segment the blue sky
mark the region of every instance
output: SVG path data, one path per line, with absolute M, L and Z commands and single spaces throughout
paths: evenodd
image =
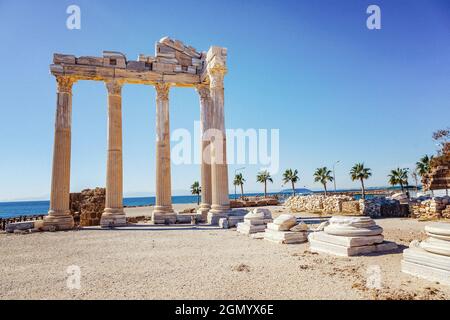
M 368 186 L 386 185 L 388 171 L 396 166 L 411 167 L 419 157 L 436 149 L 430 136 L 434 130 L 447 127 L 450 122 L 450 2 L 425 0 L 395 1 L 180 1 L 18 1 L 0 0 L 0 30 L 2 71 L 0 75 L 0 200 L 35 198 L 49 198 L 55 103 L 55 79 L 48 73 L 53 52 L 100 56 L 103 50 L 122 51 L 130 59 L 136 59 L 139 53 L 154 54 L 154 42 L 167 35 L 205 51 L 213 44 L 228 48 L 228 74 L 225 81 L 226 127 L 280 129 L 280 171 L 290 167 L 300 170 L 300 187 L 321 188 L 312 181 L 312 172 L 319 166 L 332 166 L 334 161 L 342 161 L 336 168 L 337 188 L 360 187 L 349 179 L 348 171 L 355 162 L 364 161 L 373 171 L 373 177 L 366 182 Z M 105 184 L 106 158 L 106 90 L 101 82 L 79 82 L 74 86 L 72 140 L 72 191 Z M 153 193 L 155 186 L 155 92 L 151 86 L 126 85 L 123 90 L 124 188 L 126 195 Z M 172 89 L 170 97 L 171 129 L 184 128 L 193 131 L 193 122 L 199 119 L 199 98 L 193 89 Z M 186 194 L 190 184 L 200 178 L 198 165 L 182 165 L 172 167 L 172 183 L 175 194 Z M 382 17 L 382 30 L 368 30 L 366 8 L 371 4 L 380 5 Z M 68 30 L 66 9 L 71 3 L 81 7 L 81 30 Z M 258 191 L 263 189 L 254 180 L 260 166 L 250 165 L 242 172 L 247 179 L 245 191 Z M 274 183 L 268 190 L 282 189 L 280 172 L 274 176 Z M 234 170 L 238 166 L 230 166 L 230 182 Z

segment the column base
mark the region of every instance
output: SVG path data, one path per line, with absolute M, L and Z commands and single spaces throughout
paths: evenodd
M 59 212 L 51 210 L 48 212 L 48 216 L 45 216 L 43 222 L 43 229 L 45 230 L 49 230 L 53 228 L 54 228 L 55 231 L 66 230 L 70 230 L 74 228 L 74 221 L 73 217 L 70 213 L 70 211 L 63 212 Z
M 102 228 L 115 227 L 125 226 L 127 225 L 126 218 L 123 208 L 118 209 L 106 208 L 101 217 L 100 224 Z
M 207 221 L 209 224 L 216 225 L 218 224 L 220 218 L 227 218 L 229 215 L 231 211 L 230 207 L 228 206 L 212 205 L 212 209 L 208 212 Z
M 175 224 L 177 219 L 176 217 L 176 213 L 173 211 L 172 206 L 155 206 L 154 210 L 152 213 L 152 222 L 155 224 Z
M 202 221 L 207 221 L 208 212 L 212 209 L 211 208 L 209 204 L 206 204 L 202 203 L 198 209 L 197 212 L 197 214 L 200 214 L 201 216 Z

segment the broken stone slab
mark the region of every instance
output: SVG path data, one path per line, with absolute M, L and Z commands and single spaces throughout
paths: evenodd
M 266 227 L 265 225 L 250 225 L 244 222 L 245 223 L 238 223 L 237 228 L 237 230 L 239 233 L 248 234 L 246 235 L 259 232 L 264 232 Z
M 357 247 L 383 243 L 384 240 L 384 235 L 369 236 L 359 237 L 355 237 L 337 236 L 328 234 L 325 232 L 318 232 L 314 234 L 314 239 L 324 242 L 349 247 Z
M 70 55 L 60 54 L 55 53 L 53 56 L 53 63 L 56 64 L 62 64 L 60 63 L 69 64 L 76 64 L 76 58 L 74 55 Z
M 310 252 L 324 253 L 339 256 L 347 257 L 367 254 L 379 252 L 384 252 L 394 250 L 398 247 L 394 242 L 390 242 L 384 241 L 383 243 L 377 244 L 358 246 L 351 247 L 342 245 L 334 244 L 329 242 L 321 241 L 320 238 L 320 234 L 324 232 L 316 232 L 309 234 L 308 238 L 310 245 Z
M 104 58 L 100 57 L 85 56 L 81 56 L 76 59 L 76 64 L 80 65 L 99 66 L 101 67 L 104 66 Z
M 272 214 L 270 210 L 266 208 L 256 208 L 252 211 L 256 214 L 261 213 L 265 214 L 264 215 L 264 219 L 272 219 Z
M 142 61 L 128 61 L 127 64 L 127 69 L 131 70 L 142 71 L 143 71 L 150 69 L 146 67 L 146 62 Z
M 287 231 L 291 228 L 296 225 L 297 221 L 296 217 L 292 215 L 288 214 L 282 214 L 275 219 L 274 219 L 273 223 L 280 226 L 280 228 L 279 230 Z
M 269 229 L 266 229 L 264 239 L 267 240 L 281 244 L 293 244 L 306 242 L 308 240 L 307 236 L 305 232 L 301 232 L 281 231 L 277 231 Z
M 308 227 L 305 223 L 301 221 L 300 223 L 289 229 L 289 231 L 296 232 L 304 232 L 308 231 Z
M 354 217 L 340 216 L 336 216 L 329 219 L 329 225 L 324 228 L 324 231 L 328 234 L 339 236 L 347 236 L 351 237 L 362 236 L 373 236 L 382 234 L 383 229 L 379 226 L 369 217 Z
M 179 63 L 177 59 L 173 58 L 166 58 L 157 56 L 156 58 L 156 62 L 158 63 L 171 64 L 177 65 Z
M 16 230 L 22 230 L 20 231 L 35 229 L 39 229 L 43 227 L 43 220 L 37 220 L 35 221 L 26 221 L 20 222 L 8 223 L 5 228 L 5 232 L 12 233 Z
M 244 222 L 244 217 L 242 216 L 229 216 L 228 219 L 228 224 L 230 228 L 232 227 L 236 227 L 238 223 Z

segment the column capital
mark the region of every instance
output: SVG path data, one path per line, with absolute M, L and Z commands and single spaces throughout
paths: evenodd
M 205 84 L 200 84 L 196 86 L 196 90 L 198 93 L 201 99 L 206 99 L 210 98 L 210 90 L 209 85 Z
M 208 67 L 208 72 L 210 80 L 210 87 L 213 88 L 223 88 L 224 84 L 223 86 L 224 77 L 227 72 L 227 68 L 225 66 L 221 65 L 215 65 L 217 66 Z
M 72 89 L 73 85 L 76 81 L 76 79 L 72 77 L 64 76 L 58 76 L 56 77 L 57 85 L 57 90 L 60 94 L 61 93 L 63 92 L 72 94 Z
M 106 81 L 105 84 L 109 95 L 114 95 L 121 96 L 121 90 L 124 82 L 116 80 Z
M 169 94 L 170 84 L 164 83 L 157 83 L 156 82 L 155 87 L 157 94 L 157 99 L 162 100 L 168 100 L 169 98 Z

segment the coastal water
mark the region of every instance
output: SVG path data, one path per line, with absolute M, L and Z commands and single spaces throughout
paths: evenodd
M 49 201 L 19 201 L 17 202 L 0 202 L 0 218 L 8 218 L 20 216 L 44 214 L 48 213 L 49 207 Z M 155 204 L 155 197 L 129 197 L 124 199 L 124 206 L 149 206 Z M 197 203 L 197 195 L 189 195 L 187 196 L 172 196 L 172 203 L 177 204 L 193 203 Z M 263 195 L 255 193 L 256 194 L 246 194 L 246 196 L 250 196 Z M 234 198 L 234 194 L 229 196 L 232 200 Z

